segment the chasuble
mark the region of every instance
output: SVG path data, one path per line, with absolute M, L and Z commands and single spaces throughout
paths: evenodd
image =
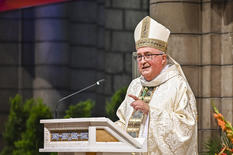
M 175 61 L 175 64 L 168 66 L 156 77 L 151 81 L 146 81 L 142 76 L 133 80 L 130 84 L 128 88 L 126 96 L 124 100 L 120 106 L 117 111 L 117 115 L 120 119 L 115 123 L 132 136 L 143 137 L 147 137 L 148 153 L 142 153 L 140 154 L 159 155 L 194 155 L 198 154 L 197 145 L 197 118 L 196 103 L 195 98 L 179 65 Z M 134 118 L 135 112 L 133 108 L 129 105 L 135 100 L 128 96 L 128 93 L 139 97 L 142 95 L 144 88 L 153 90 L 151 97 L 148 102 L 150 110 L 148 115 L 142 114 L 141 121 L 138 127 L 138 121 Z M 130 131 L 137 131 L 138 134 L 130 134 Z

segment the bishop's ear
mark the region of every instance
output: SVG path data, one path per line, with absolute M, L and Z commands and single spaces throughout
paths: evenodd
M 166 64 L 167 60 L 167 55 L 163 54 L 165 55 L 162 55 L 162 64 Z

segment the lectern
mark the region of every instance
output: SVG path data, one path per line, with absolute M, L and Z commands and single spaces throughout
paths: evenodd
M 96 118 L 80 118 L 58 119 L 48 119 L 40 120 L 40 123 L 44 123 L 44 148 L 39 149 L 40 152 L 58 152 L 59 155 L 119 155 L 126 155 L 138 152 L 147 152 L 147 142 L 146 138 L 134 138 L 118 127 L 113 123 L 110 119 L 102 117 Z

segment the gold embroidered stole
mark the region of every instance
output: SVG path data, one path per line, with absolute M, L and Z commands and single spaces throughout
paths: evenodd
M 135 138 L 139 136 L 140 127 L 143 120 L 144 116 L 143 112 L 139 111 L 136 111 L 134 110 L 130 118 L 128 123 L 127 130 L 128 134 L 129 134 L 133 137 Z M 139 99 L 144 101 L 146 104 L 150 104 L 149 103 L 152 97 L 155 90 L 155 87 L 143 87 L 139 97 Z

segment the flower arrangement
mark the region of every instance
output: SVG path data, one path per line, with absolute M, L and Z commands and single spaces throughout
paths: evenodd
M 225 120 L 225 118 L 223 116 L 212 102 L 212 106 L 214 110 L 214 114 L 213 115 L 216 120 L 217 120 L 218 126 L 220 126 L 222 130 L 223 133 L 222 138 L 222 148 L 220 152 L 219 153 L 215 153 L 215 155 L 228 155 L 228 154 L 232 155 L 233 153 L 233 128 L 230 122 Z

